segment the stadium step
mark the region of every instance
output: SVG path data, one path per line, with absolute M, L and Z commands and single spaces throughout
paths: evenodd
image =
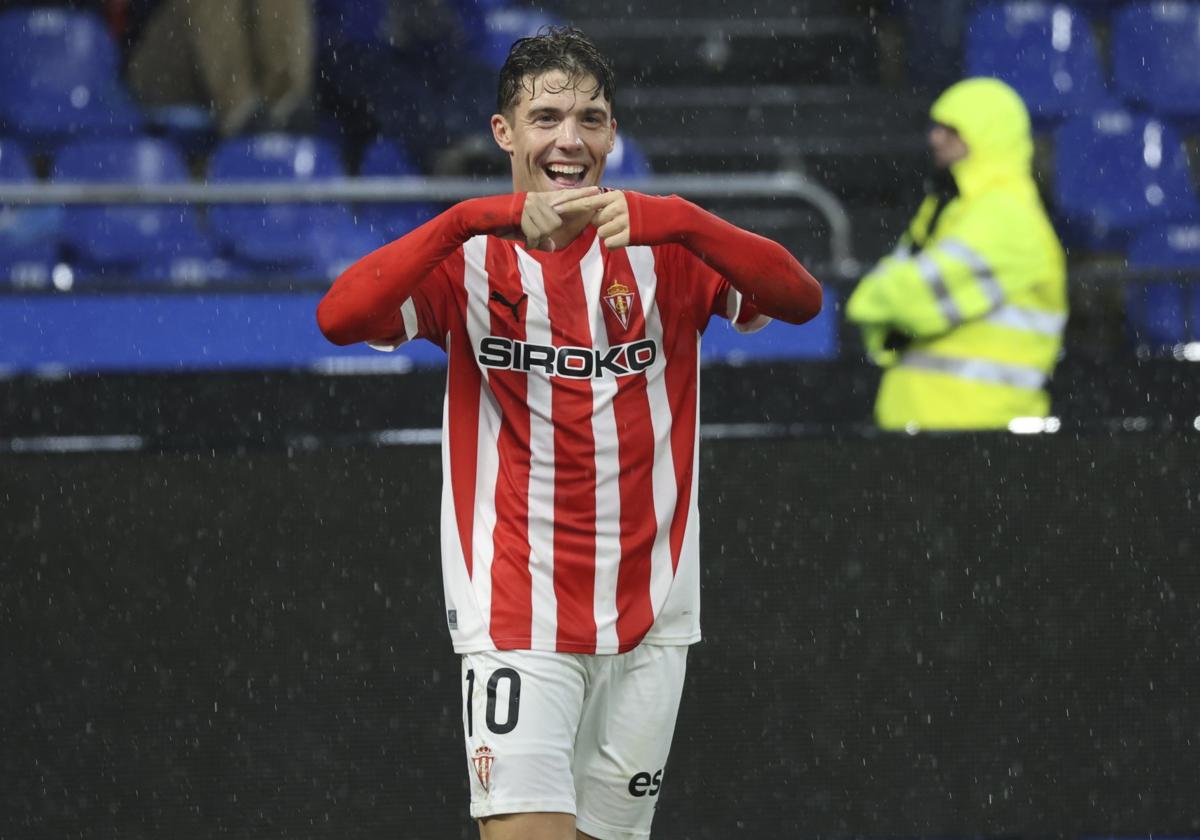
M 676 0 L 591 0 L 587 6 L 587 14 L 591 19 L 628 20 L 635 24 L 645 18 L 706 18 L 716 20 L 729 20 L 767 17 L 782 18 L 786 17 L 801 18 L 816 16 L 830 17 L 841 15 L 863 16 L 870 4 L 864 0 L 752 0 L 690 0 L 686 3 L 680 3 Z M 536 5 L 569 20 L 579 8 L 579 4 L 569 0 L 551 0 Z
M 617 116 L 626 128 L 644 129 L 663 136 L 694 134 L 698 121 L 707 122 L 707 127 L 771 133 L 868 135 L 882 130 L 905 129 L 923 130 L 929 105 L 928 96 L 899 93 L 868 85 L 804 85 L 762 84 L 671 87 L 641 86 L 618 93 Z
M 781 243 L 802 262 L 814 271 L 827 271 L 830 267 L 829 225 L 816 209 L 800 201 L 713 201 L 703 202 L 705 207 L 732 223 Z M 846 208 L 850 216 L 852 253 L 860 263 L 868 266 L 893 247 L 895 242 L 907 223 L 913 207 L 872 206 Z
M 698 17 L 578 20 L 578 24 L 613 61 L 623 87 L 668 84 L 813 84 L 848 83 L 877 79 L 878 58 L 875 39 L 868 21 L 844 15 L 831 16 L 739 17 L 718 19 Z
M 640 87 L 618 95 L 618 125 L 649 155 L 656 172 L 800 170 L 818 179 L 849 200 L 887 197 L 899 190 L 906 194 L 919 187 L 928 157 L 923 136 L 928 104 L 923 96 L 907 96 L 865 85 L 799 87 L 766 85 L 749 87 L 734 86 Z

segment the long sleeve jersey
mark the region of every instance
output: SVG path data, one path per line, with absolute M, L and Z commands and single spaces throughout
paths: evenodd
M 780 245 L 727 224 L 679 198 L 655 198 L 629 193 L 632 246 L 606 250 L 590 226 L 563 250 L 540 253 L 487 232 L 520 226 L 523 194 L 466 201 L 405 237 L 361 259 L 336 282 L 317 313 L 324 333 L 337 343 L 365 340 L 385 350 L 420 337 L 445 348 L 449 358 L 444 409 L 441 544 L 447 622 L 456 650 L 521 649 L 583 653 L 622 653 L 642 642 L 683 646 L 699 639 L 699 595 L 697 487 L 699 341 L 712 315 L 727 318 L 739 330 L 752 331 L 768 322 L 763 306 L 793 321 L 811 317 L 820 306 L 820 287 Z

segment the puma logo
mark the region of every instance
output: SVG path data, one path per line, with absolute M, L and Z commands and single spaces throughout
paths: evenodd
M 509 309 L 512 313 L 514 321 L 520 322 L 519 306 L 527 299 L 527 294 L 523 294 L 514 302 L 510 302 L 498 292 L 492 291 L 490 296 L 490 300 L 500 302 Z

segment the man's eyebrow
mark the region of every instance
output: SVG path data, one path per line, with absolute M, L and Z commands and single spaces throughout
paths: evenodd
M 560 116 L 566 113 L 566 109 L 547 104 L 547 105 L 532 105 L 527 113 L 529 117 L 535 117 L 544 114 L 555 116 Z M 607 109 L 597 106 L 582 108 L 582 115 L 591 117 L 598 116 L 602 118 L 608 118 L 608 113 Z

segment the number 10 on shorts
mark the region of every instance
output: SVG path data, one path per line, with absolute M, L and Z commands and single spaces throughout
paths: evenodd
M 495 670 L 489 678 L 486 685 L 487 699 L 484 723 L 489 731 L 495 734 L 506 734 L 514 730 L 519 720 L 521 681 L 520 674 L 512 668 L 505 667 Z M 465 708 L 466 718 L 466 733 L 468 738 L 473 737 L 475 725 L 473 703 L 476 676 L 474 669 L 469 669 L 466 674 L 467 687 Z M 498 704 L 503 708 L 503 719 L 498 721 L 497 714 Z

